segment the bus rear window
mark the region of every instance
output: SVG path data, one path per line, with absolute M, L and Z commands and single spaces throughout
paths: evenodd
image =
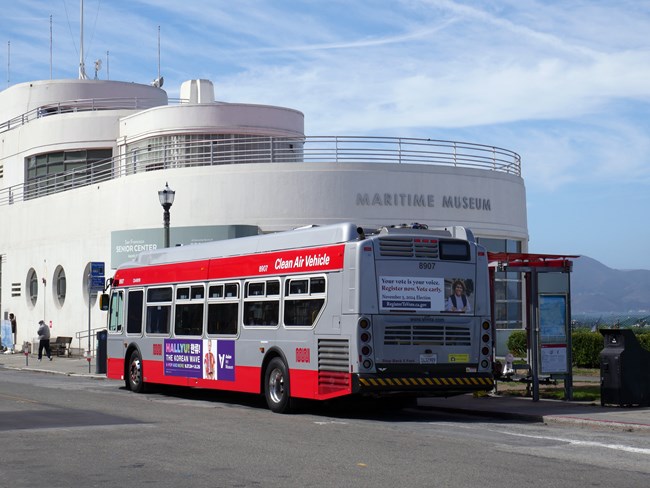
M 468 242 L 447 241 L 441 240 L 439 243 L 440 260 L 470 261 L 470 250 Z

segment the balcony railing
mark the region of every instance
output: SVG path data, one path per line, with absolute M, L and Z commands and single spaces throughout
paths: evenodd
M 76 112 L 106 110 L 142 110 L 161 105 L 160 99 L 140 98 L 96 98 L 92 99 L 81 99 L 65 101 L 43 105 L 22 114 L 0 124 L 0 134 L 16 128 L 36 119 L 59 114 Z
M 0 205 L 10 204 L 138 173 L 175 168 L 232 164 L 294 163 L 298 164 L 333 163 L 344 165 L 363 163 L 387 164 L 415 164 L 457 167 L 501 172 L 521 176 L 521 162 L 518 153 L 497 147 L 461 142 L 408 138 L 333 136 L 316 136 L 295 138 L 251 137 L 234 136 L 227 138 L 172 142 L 134 147 L 129 146 L 127 153 L 107 160 L 95 162 L 89 166 L 38 178 L 0 190 Z

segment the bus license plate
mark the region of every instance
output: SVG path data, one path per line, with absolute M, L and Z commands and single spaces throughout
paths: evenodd
M 437 364 L 437 354 L 421 354 L 420 357 L 420 364 Z

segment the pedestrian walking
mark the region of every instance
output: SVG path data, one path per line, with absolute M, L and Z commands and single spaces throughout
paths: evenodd
M 52 361 L 51 351 L 50 344 L 50 332 L 49 328 L 42 319 L 39 322 L 38 334 L 39 340 L 38 361 L 41 361 L 43 349 L 45 349 L 46 354 L 50 361 Z

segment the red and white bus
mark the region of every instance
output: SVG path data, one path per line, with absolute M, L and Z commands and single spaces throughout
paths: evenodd
M 271 411 L 288 412 L 294 398 L 322 400 L 354 394 L 382 397 L 449 395 L 492 389 L 492 338 L 487 252 L 475 242 L 471 232 L 461 227 L 434 230 L 418 225 L 385 228 L 369 231 L 347 223 L 145 252 L 115 272 L 110 293 L 107 350 L 107 377 L 124 380 L 127 388 L 140 393 L 147 383 L 174 385 L 264 394 Z

